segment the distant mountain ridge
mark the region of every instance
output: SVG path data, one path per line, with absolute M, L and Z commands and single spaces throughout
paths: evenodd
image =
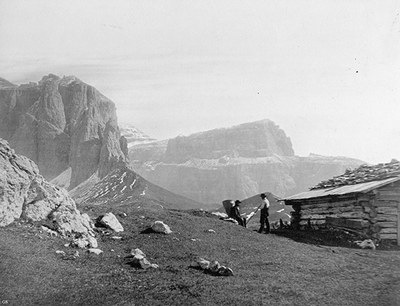
M 324 179 L 340 174 L 348 168 L 355 168 L 364 162 L 359 160 L 345 157 L 331 157 L 312 154 L 307 157 L 295 156 L 290 139 L 280 127 L 269 119 L 239 125 L 229 128 L 216 129 L 186 136 L 180 136 L 168 140 L 133 146 L 129 149 L 130 163 L 134 170 L 151 182 L 173 192 L 203 203 L 219 203 L 226 199 L 245 199 L 261 192 L 268 191 L 282 197 L 305 190 Z
M 122 124 L 118 125 L 120 126 L 121 135 L 125 137 L 127 141 L 128 148 L 132 147 L 134 145 L 144 144 L 156 141 L 156 139 L 152 138 L 134 126 L 130 124 Z

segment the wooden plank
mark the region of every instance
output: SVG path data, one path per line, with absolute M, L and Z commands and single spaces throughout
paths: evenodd
M 382 234 L 397 234 L 397 227 L 393 228 L 393 227 L 391 228 L 382 228 L 379 233 Z
M 392 201 L 396 201 L 400 202 L 400 196 L 397 194 L 383 194 L 379 196 L 379 199 L 382 200 Z
M 386 214 L 397 215 L 398 210 L 397 208 L 389 207 L 376 207 L 376 210 L 378 214 Z
M 397 217 L 398 217 L 397 224 L 397 245 L 400 245 L 400 203 L 398 204 Z
M 397 208 L 399 202 L 395 201 L 379 200 L 378 199 L 375 203 L 376 205 L 374 206 L 379 207 L 390 207 Z
M 339 207 L 325 208 L 321 208 L 307 209 L 301 210 L 301 214 L 303 215 L 320 214 L 338 214 L 348 212 L 363 212 L 363 208 L 361 206 L 353 207 L 347 206 L 349 207 Z
M 397 240 L 397 234 L 388 234 L 380 233 L 380 235 L 379 235 L 381 239 L 386 240 Z
M 334 227 L 344 227 L 354 229 L 361 229 L 369 227 L 369 222 L 365 220 L 355 219 L 336 218 L 334 217 L 327 217 L 326 220 L 327 225 L 330 225 Z
M 397 221 L 393 222 L 377 222 L 376 224 L 382 228 L 397 228 Z
M 389 214 L 377 214 L 377 217 L 374 219 L 378 222 L 397 222 L 398 218 L 398 216 Z

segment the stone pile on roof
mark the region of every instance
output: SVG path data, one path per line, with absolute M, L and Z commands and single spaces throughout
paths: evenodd
M 368 182 L 381 180 L 393 177 L 400 176 L 400 162 L 396 160 L 393 160 L 389 163 L 382 163 L 375 165 L 367 165 L 365 164 L 353 170 L 349 169 L 343 174 L 321 182 L 315 186 L 310 188 L 311 190 L 340 187 L 339 186 L 351 185 Z

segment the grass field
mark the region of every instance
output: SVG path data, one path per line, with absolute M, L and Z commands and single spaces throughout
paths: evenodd
M 372 251 L 333 245 L 342 245 L 331 237 L 326 242 L 324 236 L 312 237 L 304 233 L 284 232 L 266 235 L 255 232 L 255 226 L 247 229 L 221 220 L 211 214 L 199 211 L 155 210 L 139 209 L 133 206 L 107 207 L 83 207 L 93 218 L 107 211 L 116 213 L 126 212 L 128 216 L 120 220 L 125 229 L 121 235 L 107 232 L 98 235 L 99 247 L 105 252 L 100 255 L 88 254 L 83 250 L 64 246 L 66 240 L 41 233 L 37 224 L 19 223 L 0 229 L 0 302 L 9 305 L 400 305 L 400 253 L 398 249 Z M 216 260 L 234 270 L 234 277 L 217 277 L 189 267 L 192 260 L 198 256 L 211 260 Z M 159 265 L 158 269 L 141 270 L 131 266 L 126 258 L 132 248 L 140 248 L 150 261 Z M 171 227 L 173 233 L 169 235 L 150 233 L 146 230 L 154 220 L 162 220 Z M 79 251 L 80 255 L 77 259 L 65 259 L 55 250 L 62 250 L 69 254 Z M 122 236 L 122 240 L 111 239 L 113 235 Z

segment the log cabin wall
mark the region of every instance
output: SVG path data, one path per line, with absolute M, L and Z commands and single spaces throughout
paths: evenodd
M 400 214 L 400 182 L 395 182 L 377 189 L 376 198 L 374 202 L 373 201 L 373 206 L 376 211 L 376 215 L 375 219 L 377 227 L 379 227 L 379 238 L 385 240 L 397 240 L 397 244 L 400 245 L 400 228 L 399 230 L 400 224 L 399 220 Z
M 367 238 L 372 238 L 378 240 L 396 240 L 400 246 L 400 238 L 398 234 L 400 231 L 399 213 L 400 209 L 400 182 L 395 182 L 366 193 L 359 193 L 308 199 L 296 200 L 292 200 L 285 202 L 293 207 L 292 218 L 292 223 L 295 228 L 300 229 L 308 229 L 306 228 L 318 229 L 330 227 L 343 229 L 355 232 Z

